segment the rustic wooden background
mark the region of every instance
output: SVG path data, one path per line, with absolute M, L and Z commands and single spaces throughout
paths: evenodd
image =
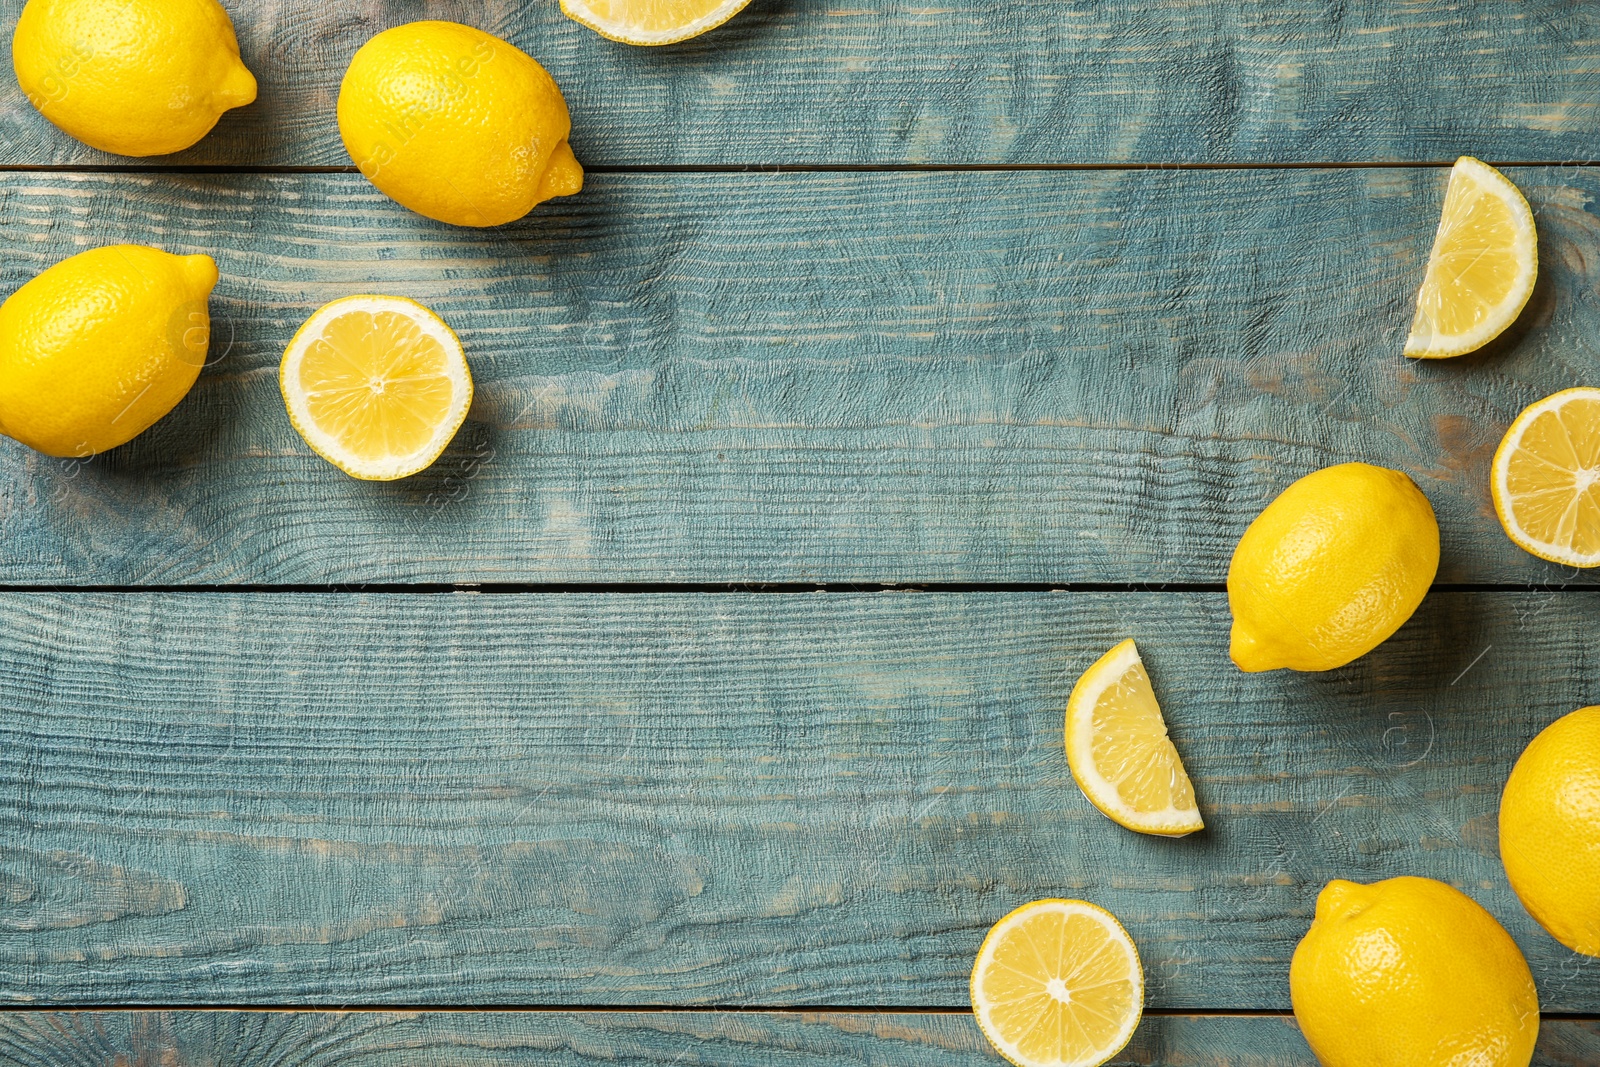
M 730 25 L 685 45 L 647 51 L 609 43 L 540 3 L 226 0 L 262 95 L 187 154 L 139 162 L 96 154 L 52 128 L 0 77 L 0 289 L 93 244 L 130 240 L 218 258 L 211 362 L 189 399 L 136 443 L 85 462 L 0 447 L 0 1062 L 31 1065 L 997 1064 L 966 1013 L 966 970 L 989 924 L 1040 895 L 1079 895 L 1115 910 L 1140 944 L 1149 980 L 1147 1020 L 1119 1064 L 1310 1065 L 1288 1010 L 1287 963 L 1325 880 L 1419 874 L 1449 879 L 1493 910 L 1525 948 L 1547 1012 L 1538 1064 L 1600 1063 L 1600 962 L 1565 952 L 1522 912 L 1496 858 L 1495 809 L 1511 761 L 1546 722 L 1600 698 L 1600 584 L 1521 553 L 1498 530 L 1486 492 L 1490 453 L 1518 409 L 1560 387 L 1600 383 L 1600 9 L 1571 2 L 1025 0 L 1004 4 L 757 0 Z M 586 190 L 495 231 L 458 230 L 408 214 L 353 172 L 333 123 L 337 85 L 352 51 L 377 30 L 422 17 L 459 18 L 507 38 L 547 65 L 568 95 Z M 1244 676 L 1226 661 L 1225 565 L 1244 524 L 1295 476 L 1356 458 L 1408 470 L 1436 505 L 1444 535 L 1439 586 L 1396 638 L 1346 670 Z M 462 334 L 480 391 L 468 425 L 434 469 L 399 484 L 358 484 L 311 454 L 286 422 L 274 375 L 285 339 L 323 301 L 363 290 L 405 294 L 432 305 Z M 1398 355 L 1453 158 L 1464 152 L 1511 167 L 1541 226 L 1541 283 L 1520 325 L 1483 354 L 1432 365 Z M 1105 821 L 1074 788 L 1061 749 L 1061 710 L 1076 674 L 1124 636 L 1139 639 L 1210 827 L 1180 842 L 1137 837 Z

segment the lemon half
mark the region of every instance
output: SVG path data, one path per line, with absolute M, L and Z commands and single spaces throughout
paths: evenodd
M 1549 396 L 1528 407 L 1515 419 L 1493 456 L 1490 493 L 1501 524 L 1514 543 L 1540 558 L 1580 568 L 1600 567 L 1600 388 L 1573 388 Z
M 1454 165 L 1404 353 L 1416 358 L 1439 358 L 1467 354 L 1490 342 L 1514 322 L 1530 298 L 1537 276 L 1537 239 L 1532 211 L 1522 193 L 1496 169 L 1465 155 Z
M 1105 910 L 1082 900 L 1048 899 L 1025 904 L 1000 920 L 989 932 L 976 959 L 970 982 L 971 1003 L 978 1026 L 997 1051 L 1019 1067 L 1094 1067 L 1112 1058 L 1128 1043 L 1142 1016 L 1144 982 L 1137 947 L 1117 919 Z
M 308 319 L 287 346 L 280 368 L 280 384 L 291 423 L 316 453 L 354 477 L 370 480 L 392 480 L 415 474 L 437 460 L 464 420 L 473 396 L 471 376 L 458 338 L 440 318 L 416 301 L 394 296 L 357 295 L 327 303 Z
M 648 46 L 671 44 L 697 36 L 720 26 L 746 7 L 750 0 L 561 0 L 561 10 L 570 18 L 594 30 L 609 39 L 623 43 Z
M 1192 785 L 1168 733 L 1156 698 L 1134 642 L 1130 638 L 1111 649 L 1080 677 L 1068 701 L 1065 731 L 1066 754 L 1073 776 L 1088 799 L 1101 811 L 1123 827 L 1145 833 L 1172 836 L 1188 834 L 1203 828 Z

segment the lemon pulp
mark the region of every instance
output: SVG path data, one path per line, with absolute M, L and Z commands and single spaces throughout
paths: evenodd
M 1491 494 L 1503 528 L 1516 544 L 1541 558 L 1577 567 L 1600 567 L 1600 388 L 1574 388 L 1557 393 L 1530 406 L 1513 422 L 1494 457 Z
M 721 25 L 745 7 L 750 0 L 562 0 L 561 7 L 564 14 L 610 39 L 634 45 L 660 45 L 678 42 L 704 33 Z
M 324 306 L 304 325 L 286 351 L 280 378 L 292 421 L 316 452 L 356 477 L 385 480 L 410 475 L 434 462 L 464 419 L 473 387 L 458 340 L 445 324 L 420 304 L 394 297 L 353 297 Z
M 1530 297 L 1537 274 L 1537 239 L 1532 212 L 1524 196 L 1500 172 L 1470 157 L 1461 157 L 1454 166 L 1405 350 L 1407 356 L 1433 358 L 1461 355 L 1482 347 L 1513 323 Z
M 1090 801 L 1121 826 L 1141 832 L 1177 836 L 1204 828 L 1191 783 L 1169 734 L 1152 686 L 1132 639 L 1115 646 L 1083 674 L 1069 699 L 1065 732 L 1068 761 L 1075 779 Z
M 978 955 L 971 979 L 972 1006 L 980 1028 L 1001 1055 L 1022 1067 L 1090 1067 L 1106 1062 L 1126 1045 L 1142 1015 L 1143 977 L 1136 946 L 1116 918 L 1091 903 L 1073 900 L 1040 900 L 1014 910 L 991 929 Z

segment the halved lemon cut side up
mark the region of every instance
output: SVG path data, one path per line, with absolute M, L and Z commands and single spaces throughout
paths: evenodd
M 287 346 L 280 368 L 280 386 L 292 424 L 315 452 L 355 478 L 390 481 L 417 473 L 437 460 L 464 420 L 473 396 L 473 382 L 458 338 L 438 316 L 414 301 L 402 297 L 364 295 L 347 297 L 324 305 L 307 320 Z
M 1539 401 L 1524 410 L 1511 425 L 1496 452 L 1492 466 L 1491 494 L 1500 523 L 1514 543 L 1540 558 L 1578 568 L 1600 567 L 1600 389 L 1584 387 L 1565 390 Z
M 1142 1017 L 1143 975 L 1136 947 L 1117 919 L 1105 910 L 1084 901 L 1053 899 L 1030 902 L 1007 915 L 989 931 L 975 962 L 970 984 L 972 1006 L 978 1026 L 997 1051 L 1019 1067 L 1097 1067 L 1124 1049 Z
M 649 46 L 670 44 L 685 40 L 714 29 L 730 19 L 747 5 L 750 0 L 561 0 L 561 10 L 565 15 L 612 40 L 628 44 Z
M 1134 642 L 1130 638 L 1113 647 L 1081 676 L 1068 699 L 1064 741 L 1071 773 L 1088 799 L 1102 812 L 1125 828 L 1149 834 L 1181 836 L 1204 828 L 1191 783 L 1167 731 L 1163 716 Z
M 1454 165 L 1404 353 L 1415 358 L 1443 358 L 1473 352 L 1498 336 L 1516 320 L 1531 295 L 1537 275 L 1537 239 L 1532 211 L 1522 193 L 1497 170 L 1471 157 L 1462 156 Z

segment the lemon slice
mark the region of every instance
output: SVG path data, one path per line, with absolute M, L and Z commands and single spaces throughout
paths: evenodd
M 1190 781 L 1167 731 L 1158 703 L 1134 642 L 1129 638 L 1111 649 L 1081 676 L 1068 699 L 1065 732 L 1066 753 L 1073 776 L 1088 799 L 1106 815 L 1129 830 L 1177 837 L 1204 828 Z
M 1534 403 L 1515 419 L 1496 451 L 1492 464 L 1491 493 L 1497 514 L 1508 536 L 1520 547 L 1541 558 L 1579 568 L 1600 567 L 1600 388 L 1570 388 Z
M 561 10 L 568 17 L 594 30 L 606 38 L 623 43 L 648 46 L 671 44 L 691 38 L 714 29 L 730 19 L 747 5 L 750 0 L 561 0 Z
M 462 424 L 473 396 L 472 380 L 458 338 L 443 321 L 424 306 L 402 297 L 364 295 L 341 298 L 323 306 L 306 321 L 287 346 L 280 368 L 280 385 L 291 422 L 315 452 L 355 478 L 392 481 L 413 474 L 433 464 Z
M 1049 899 L 1029 903 L 1008 914 L 988 932 L 975 962 L 970 984 L 973 1012 L 982 1032 L 1002 1055 L 1020 1067 L 1093 1067 L 1113 1058 L 1128 1042 L 1142 1017 L 1143 973 L 1135 944 L 1115 917 L 1093 904 L 1076 900 Z
M 1532 211 L 1520 191 L 1496 169 L 1465 155 L 1454 165 L 1411 328 L 1404 347 L 1405 355 L 1420 358 L 1442 358 L 1470 353 L 1494 339 L 1515 321 L 1532 294 L 1537 272 L 1537 239 Z

